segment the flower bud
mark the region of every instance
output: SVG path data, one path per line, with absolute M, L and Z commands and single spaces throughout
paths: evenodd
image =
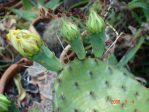
M 68 21 L 63 20 L 62 25 L 61 33 L 62 35 L 67 41 L 71 41 L 76 38 L 79 37 L 80 33 L 80 32 L 77 26 L 74 24 Z
M 42 46 L 42 41 L 40 37 L 39 36 L 34 34 L 27 30 L 10 30 L 8 34 L 7 35 L 8 38 L 11 42 L 14 48 L 22 55 L 26 57 L 31 57 L 39 51 L 41 44 Z
M 104 20 L 97 14 L 98 13 L 93 10 L 90 10 L 89 16 L 87 22 L 86 21 L 87 30 L 91 33 L 98 33 L 102 31 L 104 29 L 105 25 Z

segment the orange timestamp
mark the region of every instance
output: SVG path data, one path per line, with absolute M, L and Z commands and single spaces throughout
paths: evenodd
M 120 101 L 122 100 L 116 99 L 115 100 L 111 100 L 111 103 L 114 104 L 119 104 L 123 103 L 124 104 L 128 104 L 128 100 Z M 129 103 L 134 104 L 136 103 L 134 102 L 136 101 L 132 100 L 130 101 L 129 102 Z

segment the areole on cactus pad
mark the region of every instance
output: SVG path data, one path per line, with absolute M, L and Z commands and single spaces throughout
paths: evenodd
M 95 59 L 86 59 L 82 61 L 76 59 L 63 68 L 65 69 L 60 73 L 54 86 L 55 97 L 54 104 L 54 108 L 55 112 L 144 112 L 149 109 L 149 91 L 133 78 L 129 77 L 129 74 L 118 70 L 111 66 L 99 60 Z M 114 104 L 115 99 L 116 100 L 120 100 L 118 104 Z

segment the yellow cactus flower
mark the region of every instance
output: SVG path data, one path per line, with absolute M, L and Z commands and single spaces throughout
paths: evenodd
M 96 11 L 92 10 L 90 10 L 89 16 L 87 22 L 86 21 L 87 30 L 91 33 L 97 33 L 102 31 L 105 26 L 104 20 L 98 15 Z
M 37 53 L 39 51 L 41 44 L 42 46 L 42 41 L 40 37 L 39 36 L 34 34 L 27 30 L 10 30 L 8 34 L 7 33 L 7 37 L 11 42 L 14 48 L 22 55 L 26 57 L 30 57 Z
M 73 39 L 78 37 L 80 34 L 80 32 L 77 26 L 71 22 L 63 20 L 62 25 L 61 33 L 64 38 L 66 38 L 67 42 L 68 41 L 74 40 Z

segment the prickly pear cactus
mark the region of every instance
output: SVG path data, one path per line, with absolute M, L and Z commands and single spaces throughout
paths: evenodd
M 132 78 L 130 78 L 128 74 L 120 71 L 105 63 L 96 59 L 86 59 L 82 61 L 76 60 L 75 60 L 65 67 L 63 71 L 60 74 L 55 85 L 55 101 L 54 99 L 55 107 L 55 112 L 144 112 L 149 109 L 149 91 L 139 83 L 135 80 Z M 115 104 L 113 104 L 117 101 L 115 100 L 119 100 L 120 101 Z
M 53 70 L 58 72 L 61 71 L 57 77 L 57 79 L 53 85 L 54 99 L 54 106 L 53 111 L 56 112 L 147 112 L 149 109 L 149 91 L 142 85 L 134 79 L 132 74 L 128 72 L 124 72 L 124 70 L 120 70 L 117 68 L 124 64 L 120 64 L 116 67 L 107 63 L 109 60 L 108 58 L 105 63 L 101 58 L 105 51 L 105 26 L 104 22 L 101 17 L 99 17 L 97 13 L 93 10 L 91 10 L 88 20 L 86 25 L 88 34 L 86 38 L 82 38 L 80 32 L 79 28 L 74 24 L 70 22 L 66 22 L 63 19 L 63 24 L 61 30 L 62 38 L 63 36 L 76 54 L 76 58 L 72 61 L 67 64 L 62 64 L 58 59 L 46 46 L 41 40 L 38 36 L 31 35 L 29 31 L 21 31 L 19 30 L 10 32 L 8 36 L 14 47 L 23 55 L 41 64 L 49 70 Z M 92 55 L 91 53 L 92 58 L 86 58 L 86 49 L 83 42 L 85 42 L 90 45 L 92 50 Z M 18 38 L 21 33 L 22 37 Z M 34 44 L 29 45 L 30 42 Z M 82 41 L 86 39 L 88 41 Z M 143 43 L 143 41 L 140 42 Z
M 102 56 L 104 52 L 105 45 L 104 38 L 105 40 L 104 29 L 105 27 L 102 18 L 98 17 L 97 12 L 91 11 L 89 18 L 87 22 L 88 30 L 91 34 L 87 37 L 89 40 L 89 42 L 92 47 L 94 58 L 84 58 L 85 54 L 82 52 L 82 56 L 78 56 L 81 55 L 79 52 L 76 53 L 78 58 L 64 66 L 62 72 L 58 76 L 57 80 L 54 85 L 54 112 L 144 112 L 149 109 L 149 91 L 142 85 L 134 79 L 132 74 L 128 72 L 125 72 L 103 61 L 98 58 Z M 78 44 L 83 44 L 78 42 L 76 37 L 74 32 L 78 31 L 76 27 L 72 24 L 68 25 L 69 24 L 64 24 L 65 26 L 64 33 L 63 37 L 67 37 L 67 41 L 69 38 L 69 43 L 73 43 L 75 41 L 75 45 L 71 47 L 78 51 L 79 51 L 83 47 L 79 47 Z M 74 38 L 70 39 L 70 37 L 71 36 Z

